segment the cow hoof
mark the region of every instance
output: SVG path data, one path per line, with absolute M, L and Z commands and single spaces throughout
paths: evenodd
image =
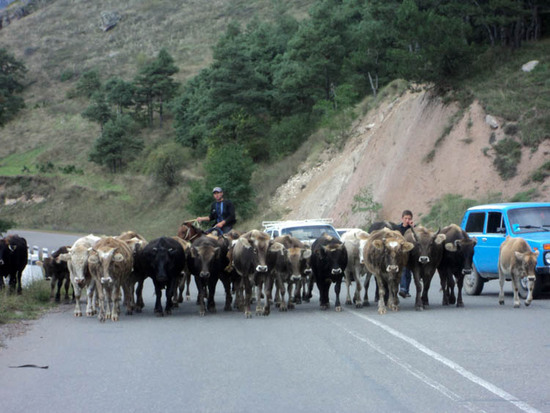
M 129 316 L 133 315 L 133 311 L 131 310 L 127 310 L 126 313 L 126 315 L 131 315 Z
M 531 301 L 525 301 L 524 303 L 527 308 L 531 303 Z
M 295 309 L 295 304 L 293 303 L 289 303 L 288 305 L 288 309 L 293 310 Z
M 329 308 L 328 305 L 321 305 L 320 307 L 322 311 L 324 311 L 328 309 Z
M 75 312 L 74 315 L 76 317 L 82 317 L 82 313 L 80 312 Z
M 386 314 L 387 310 L 386 308 L 379 308 L 378 311 L 379 314 L 382 315 Z
M 502 305 L 506 304 L 505 303 L 505 301 L 503 300 L 499 300 L 499 304 Z
M 415 309 L 417 311 L 422 311 L 425 309 L 421 306 L 416 306 Z
M 224 311 L 229 312 L 233 311 L 232 310 L 232 309 L 231 305 L 226 306 L 228 305 L 226 305 L 224 308 Z
M 205 311 L 200 311 L 199 314 L 200 317 L 204 317 L 205 315 Z
M 249 319 L 247 318 L 252 318 L 252 316 L 251 312 L 246 312 L 244 313 L 245 317 L 245 318 Z
M 342 307 L 340 306 L 336 306 L 335 309 L 336 312 L 342 312 Z
M 179 306 L 178 302 L 173 302 L 173 307 L 175 308 L 179 308 Z
M 288 308 L 285 306 L 280 306 L 279 309 L 280 312 L 287 312 Z
M 514 308 L 520 308 L 520 304 L 519 303 L 515 304 L 517 303 L 514 303 Z
M 454 305 L 456 302 L 456 298 L 454 297 L 450 297 L 449 300 L 449 304 Z
M 458 308 L 462 308 L 464 307 L 464 303 L 462 302 L 457 302 L 456 307 Z
M 110 318 L 112 319 L 111 320 L 114 322 L 120 321 L 119 320 L 118 316 L 114 316 Z
M 346 300 L 345 305 L 352 305 L 352 301 L 350 300 Z
M 355 306 L 355 308 L 359 309 L 363 307 L 363 303 L 361 302 L 357 302 Z
M 142 313 L 142 309 L 140 308 L 136 308 L 136 313 Z
M 168 316 L 172 314 L 172 310 L 166 310 L 165 312 L 165 316 L 166 315 Z

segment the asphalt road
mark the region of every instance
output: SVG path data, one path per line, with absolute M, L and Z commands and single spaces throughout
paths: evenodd
M 112 412 L 117 411 L 154 412 L 158 411 L 221 412 L 320 412 L 358 411 L 407 412 L 550 412 L 550 317 L 550 299 L 535 300 L 530 307 L 512 308 L 511 284 L 506 285 L 506 305 L 498 306 L 498 282 L 489 282 L 480 297 L 464 296 L 465 308 L 442 307 L 437 278 L 430 293 L 431 307 L 423 312 L 415 311 L 413 298 L 402 299 L 400 311 L 378 316 L 375 306 L 358 309 L 347 307 L 340 313 L 320 310 L 317 297 L 287 313 L 275 311 L 269 316 L 246 319 L 237 311 L 199 316 L 195 301 L 185 302 L 169 317 L 159 318 L 153 314 L 154 293 L 150 280 L 146 281 L 144 313 L 131 316 L 121 315 L 121 321 L 101 323 L 95 318 L 74 318 L 72 305 L 65 305 L 34 322 L 25 334 L 7 341 L 0 351 L 0 396 L 2 412 Z M 217 307 L 223 309 L 223 288 L 218 284 Z M 49 367 L 44 369 L 32 367 L 12 368 L 29 364 Z

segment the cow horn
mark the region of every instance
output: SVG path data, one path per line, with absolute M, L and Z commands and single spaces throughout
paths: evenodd
M 418 239 L 418 235 L 417 237 L 416 231 L 415 231 L 413 226 L 410 227 L 410 228 L 412 232 L 413 236 L 415 242 L 419 242 Z

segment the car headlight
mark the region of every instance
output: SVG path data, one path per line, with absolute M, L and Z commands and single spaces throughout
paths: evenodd
M 550 265 L 550 251 L 546 251 L 548 252 L 545 252 L 543 256 L 545 266 L 546 265 Z

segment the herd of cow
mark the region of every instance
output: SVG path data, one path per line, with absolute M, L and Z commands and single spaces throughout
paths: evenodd
M 255 315 L 269 315 L 273 302 L 282 312 L 312 298 L 313 285 L 317 284 L 321 309 L 330 308 L 330 287 L 334 283 L 335 311 L 342 311 L 340 300 L 341 283 L 345 280 L 347 291 L 346 304 L 361 307 L 370 305 L 367 292 L 371 275 L 375 276 L 377 288 L 378 314 L 399 310 L 398 293 L 402 270 L 406 266 L 413 272 L 416 291 L 415 309 L 421 310 L 429 306 L 428 293 L 435 270 L 439 273 L 443 295 L 442 304 L 463 306 L 462 291 L 464 275 L 471 271 L 476 240 L 456 225 L 452 224 L 435 232 L 421 226 L 409 229 L 404 235 L 391 229 L 391 224 L 383 222 L 371 227 L 368 232 L 358 229 L 347 231 L 340 240 L 323 234 L 309 247 L 289 234 L 273 239 L 265 232 L 253 230 L 241 234 L 234 230 L 223 236 L 205 233 L 190 223 L 183 223 L 175 237 L 161 237 L 148 242 L 133 230 L 114 237 L 84 236 L 70 246 L 61 247 L 42 262 L 46 277 L 51 280 L 52 299 L 56 288 L 55 300 L 60 301 L 61 287 L 65 286 L 65 299 L 69 299 L 69 284 L 73 286 L 75 305 L 74 316 L 82 316 L 81 293 L 85 289 L 87 293 L 86 316 L 98 315 L 100 321 L 119 320 L 121 293 L 127 313 L 140 312 L 144 305 L 142 293 L 144 280 L 150 276 L 154 284 L 156 299 L 154 310 L 157 315 L 171 314 L 173 308 L 190 297 L 189 286 L 193 275 L 198 292 L 197 302 L 200 316 L 216 312 L 215 293 L 217 283 L 220 279 L 225 289 L 224 311 L 232 311 L 235 307 L 251 318 L 251 303 L 256 302 Z M 10 289 L 21 293 L 21 273 L 27 262 L 27 247 L 25 239 L 14 234 L 0 240 L 0 289 L 5 277 L 9 276 Z M 162 290 L 165 290 L 165 305 L 162 307 Z M 352 299 L 350 288 L 354 283 L 355 289 Z M 457 296 L 453 290 L 456 282 Z

